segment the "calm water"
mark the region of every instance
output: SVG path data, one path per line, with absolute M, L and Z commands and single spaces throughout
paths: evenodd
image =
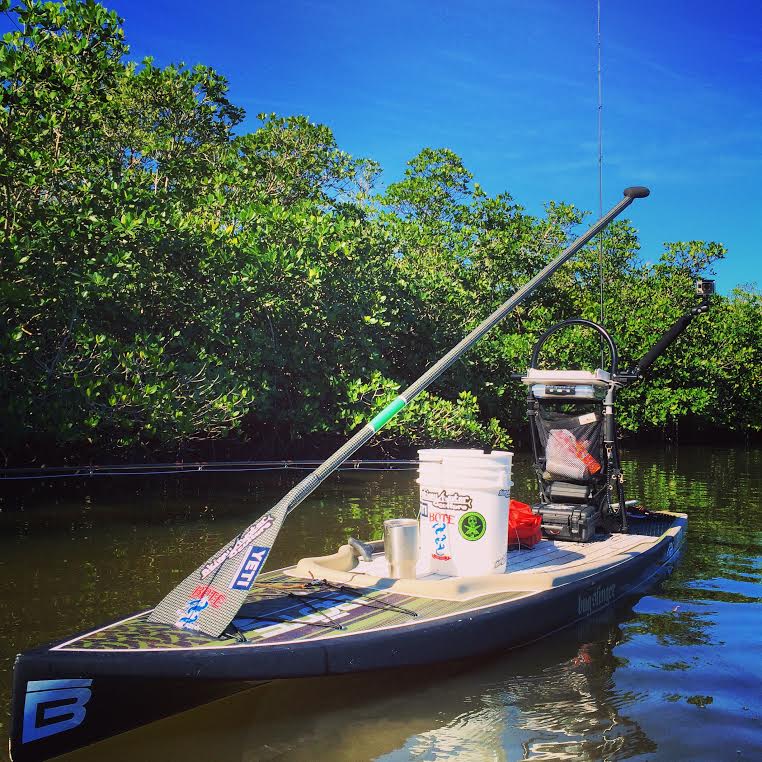
M 688 550 L 676 574 L 657 590 L 606 615 L 522 649 L 485 659 L 403 672 L 271 683 L 206 707 L 152 725 L 72 756 L 72 760 L 278 760 L 514 760 L 519 759 L 760 760 L 762 749 L 762 450 L 685 448 L 630 454 L 627 471 L 629 496 L 641 495 L 650 507 L 685 510 L 690 516 Z M 10 672 L 15 652 L 153 604 L 203 558 L 211 554 L 299 478 L 299 473 L 187 476 L 170 480 L 121 478 L 70 485 L 37 485 L 33 491 L 0 492 L 0 569 L 3 581 L 0 664 L 6 689 L 0 695 L 0 732 L 6 736 Z M 384 518 L 416 514 L 415 473 L 346 473 L 335 477 L 290 518 L 274 551 L 270 568 L 294 562 L 303 555 L 332 550 L 349 536 L 377 537 Z M 527 461 L 520 458 L 514 469 L 514 497 L 529 497 L 531 485 Z

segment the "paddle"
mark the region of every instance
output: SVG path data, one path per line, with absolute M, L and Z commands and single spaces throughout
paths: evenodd
M 435 380 L 573 255 L 603 229 L 636 199 L 648 196 L 650 191 L 643 187 L 625 188 L 623 199 L 528 282 L 361 429 L 345 444 L 291 490 L 267 512 L 221 549 L 170 592 L 151 613 L 148 621 L 167 624 L 217 637 L 229 626 L 243 604 L 264 564 L 285 519 L 318 485 L 370 439 L 403 408 Z

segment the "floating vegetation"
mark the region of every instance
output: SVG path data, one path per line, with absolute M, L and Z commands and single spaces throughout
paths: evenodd
M 687 703 L 689 703 L 697 706 L 703 708 L 713 703 L 713 696 L 708 696 L 694 695 L 687 698 Z

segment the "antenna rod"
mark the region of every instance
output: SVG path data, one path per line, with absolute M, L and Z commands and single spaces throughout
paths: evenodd
M 601 22 L 601 0 L 597 0 L 597 72 L 598 94 L 597 119 L 598 139 L 598 180 L 599 202 L 599 218 L 603 213 L 603 186 L 602 179 L 603 145 L 602 139 L 603 133 L 603 126 L 602 122 L 603 110 L 602 69 Z M 605 321 L 604 292 L 604 267 L 603 244 L 604 235 L 602 230 L 599 237 L 599 275 L 600 309 L 599 321 L 602 327 Z M 601 368 L 605 360 L 605 352 L 603 342 L 601 340 Z

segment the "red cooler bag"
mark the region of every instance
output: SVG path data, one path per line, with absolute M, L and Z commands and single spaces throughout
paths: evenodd
M 542 517 L 533 513 L 529 505 L 511 498 L 509 510 L 508 543 L 509 549 L 521 548 L 532 549 L 542 538 L 541 529 Z

